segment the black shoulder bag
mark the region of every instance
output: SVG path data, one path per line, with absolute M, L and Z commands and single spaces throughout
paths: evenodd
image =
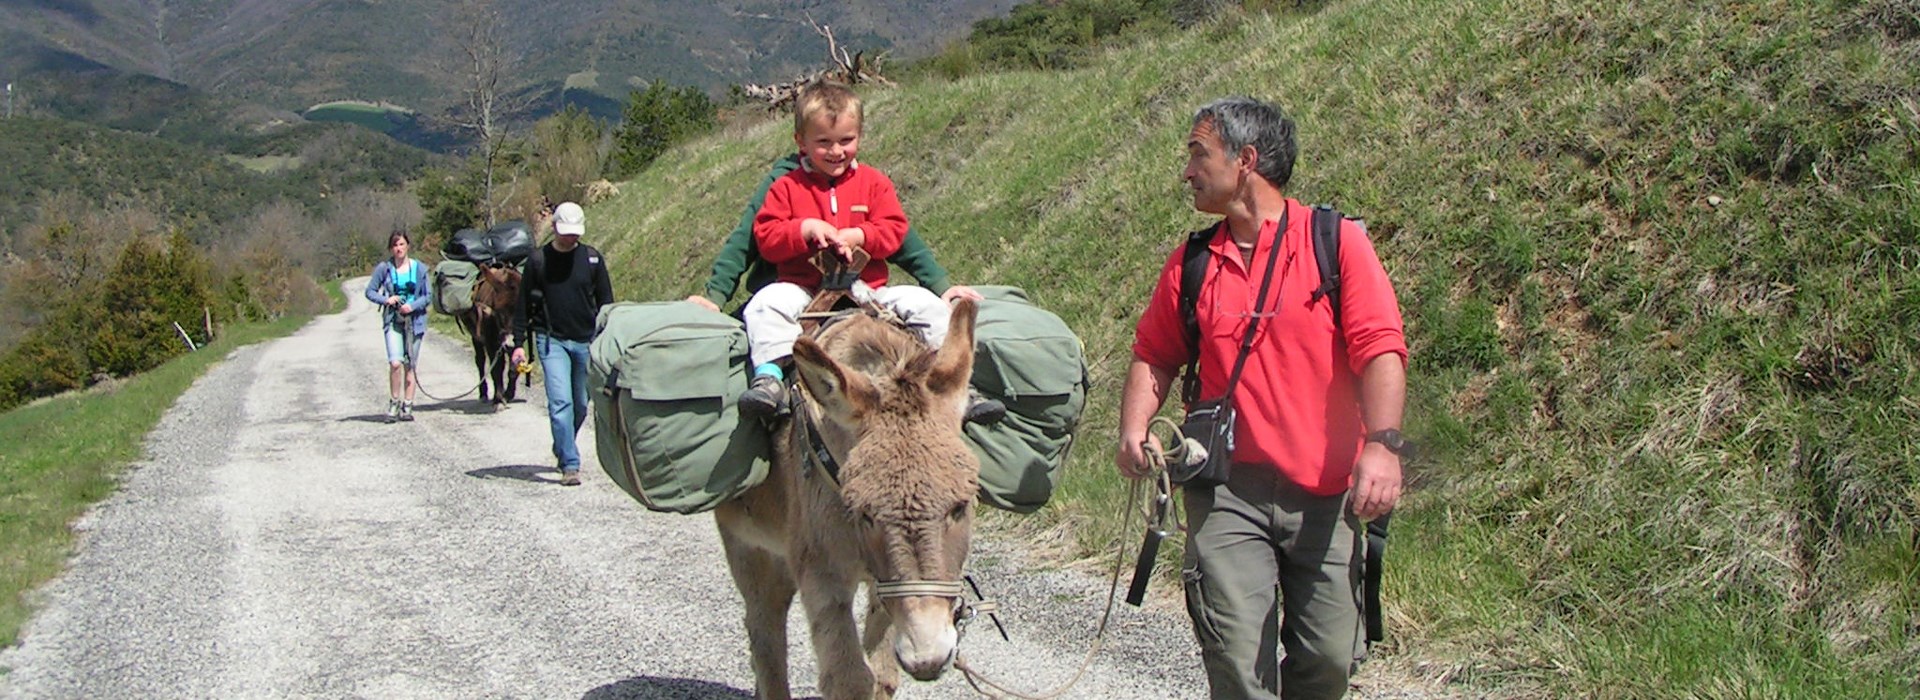
M 1183 436 L 1199 443 L 1206 451 L 1206 458 L 1191 466 L 1170 467 L 1170 479 L 1189 488 L 1209 488 L 1226 483 L 1230 475 L 1236 413 L 1232 404 L 1232 398 L 1255 340 L 1258 326 L 1274 274 L 1282 237 L 1287 230 L 1290 211 L 1283 213 L 1275 232 L 1266 269 L 1236 361 L 1224 394 L 1218 399 L 1190 403 L 1181 426 Z M 1197 359 L 1198 346 L 1194 353 Z

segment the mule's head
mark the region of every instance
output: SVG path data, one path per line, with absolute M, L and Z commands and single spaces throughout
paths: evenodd
M 474 294 L 476 304 L 483 305 L 495 310 L 511 309 L 513 304 L 517 302 L 522 275 L 519 271 L 510 265 L 496 264 L 481 266 L 481 277 Z
M 970 300 L 954 308 L 949 333 L 940 349 L 930 351 L 910 335 L 878 323 L 829 328 L 819 343 L 803 338 L 795 343 L 794 356 L 801 382 L 819 414 L 823 438 L 840 463 L 841 490 L 868 570 L 878 582 L 882 602 L 894 622 L 893 648 L 902 669 L 922 681 L 937 679 L 953 661 L 959 639 L 955 624 L 962 568 L 968 553 L 979 466 L 962 437 L 962 418 L 973 361 L 973 331 L 977 308 Z M 894 588 L 899 582 L 926 582 L 933 586 Z

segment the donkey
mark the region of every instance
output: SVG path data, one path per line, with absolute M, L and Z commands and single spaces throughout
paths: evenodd
M 515 398 L 517 375 L 509 369 L 509 356 L 503 349 L 503 343 L 510 331 L 519 298 L 521 273 L 511 266 L 495 263 L 481 266 L 481 274 L 473 289 L 473 307 L 455 317 L 470 337 L 479 378 L 479 396 L 482 401 L 490 401 L 497 410 Z M 493 390 L 489 393 L 489 379 Z
M 776 430 L 774 464 L 766 481 L 714 510 L 733 579 L 743 598 L 757 699 L 789 700 L 787 612 L 797 591 L 808 617 L 822 695 L 828 700 L 888 698 L 900 687 L 900 669 L 923 682 L 937 679 L 952 664 L 958 649 L 962 567 L 968 554 L 979 464 L 962 439 L 962 418 L 973 361 L 974 302 L 959 303 L 943 346 L 931 351 L 914 334 L 862 314 L 827 325 L 812 338 L 801 337 L 792 349 L 801 389 L 793 416 Z M 859 584 L 869 584 L 865 632 L 857 632 L 853 608 Z

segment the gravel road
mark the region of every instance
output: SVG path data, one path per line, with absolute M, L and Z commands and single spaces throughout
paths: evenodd
M 422 397 L 414 423 L 385 424 L 386 383 L 378 315 L 361 296 L 364 278 L 346 283 L 347 311 L 318 318 L 290 337 L 236 350 L 185 393 L 148 438 L 145 458 L 126 472 L 119 491 L 74 524 L 82 536 L 68 573 L 35 593 L 42 607 L 16 646 L 0 653 L 0 698 L 745 698 L 753 693 L 738 602 L 709 517 L 650 513 L 627 497 L 593 465 L 591 424 L 583 436 L 585 486 L 557 485 L 540 391 L 498 413 L 471 397 L 443 402 Z M 1013 642 L 1002 641 L 984 621 L 972 628 L 961 649 L 975 667 L 1024 691 L 1048 689 L 1070 677 L 1083 658 L 1107 591 L 1107 579 L 1031 560 L 1017 542 L 977 537 L 972 568 L 989 594 L 1001 601 Z M 1183 614 L 1170 606 L 1138 610 L 1121 605 L 1099 660 L 1066 698 L 1202 698 L 1206 688 Z M 472 385 L 474 372 L 465 342 L 433 335 L 423 351 L 421 379 L 431 393 L 452 396 Z M 795 605 L 791 626 L 794 692 L 811 697 L 815 673 L 803 616 Z M 935 683 L 906 683 L 901 698 L 978 698 L 956 671 Z

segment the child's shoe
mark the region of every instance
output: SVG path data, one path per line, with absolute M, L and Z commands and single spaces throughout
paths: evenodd
M 788 410 L 786 389 L 782 380 L 768 374 L 760 374 L 755 376 L 748 390 L 742 394 L 738 402 L 741 412 L 745 415 L 763 418 L 771 418 L 779 416 Z

